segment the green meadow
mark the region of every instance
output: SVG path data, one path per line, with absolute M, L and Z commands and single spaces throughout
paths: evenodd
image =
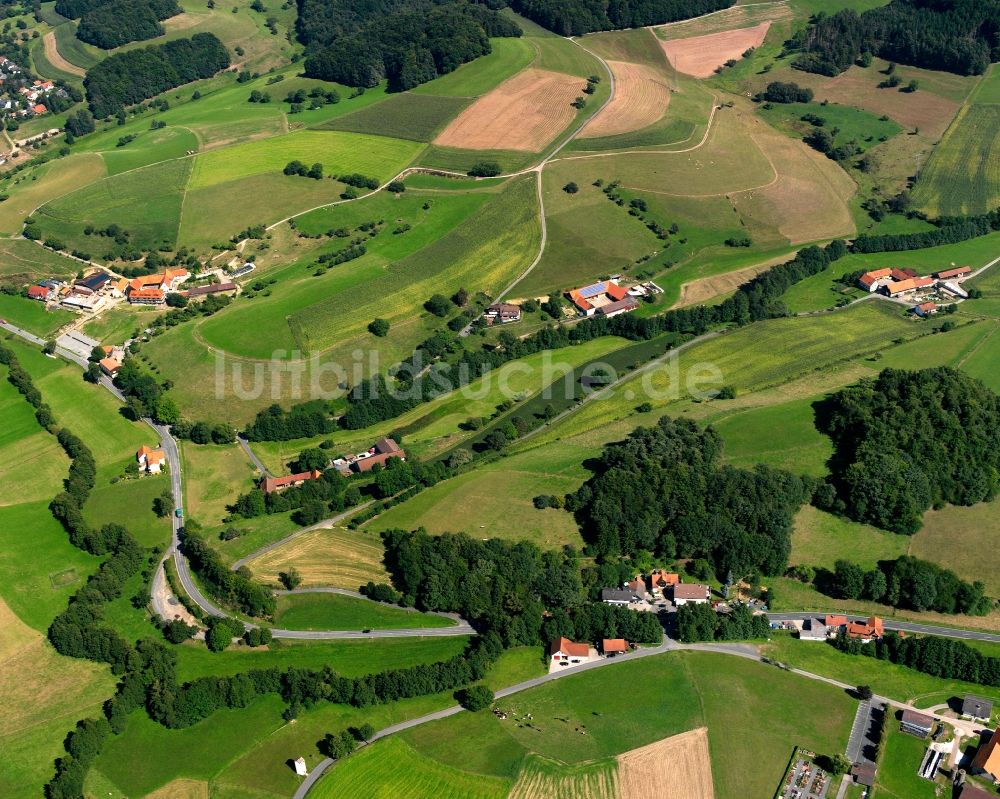
M 422 85 L 413 90 L 413 95 L 467 98 L 476 97 L 486 93 L 531 64 L 536 55 L 533 39 L 527 37 L 491 39 L 492 53 L 460 66 L 454 71 Z
M 18 327 L 43 338 L 51 336 L 60 328 L 75 319 L 76 315 L 69 311 L 61 309 L 47 310 L 45 306 L 40 302 L 19 296 L 0 293 L 0 318 Z
M 363 599 L 334 594 L 302 594 L 280 596 L 274 620 L 275 626 L 287 629 L 307 630 L 324 629 L 349 630 L 376 629 L 428 628 L 452 626 L 452 621 L 438 615 L 411 612 Z

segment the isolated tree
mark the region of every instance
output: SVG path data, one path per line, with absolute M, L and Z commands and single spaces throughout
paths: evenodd
M 857 686 L 856 691 L 859 698 L 864 701 L 868 701 L 872 699 L 873 695 L 873 691 L 869 685 L 863 684 Z
M 51 355 L 55 353 L 57 345 L 55 340 L 50 339 L 45 342 L 42 350 L 45 355 Z
M 564 192 L 571 194 L 575 194 L 579 191 L 579 187 L 576 183 L 571 181 L 563 187 Z
M 493 704 L 495 697 L 493 692 L 485 685 L 474 685 L 457 692 L 456 697 L 462 706 L 468 710 L 476 713 L 489 707 Z
M 381 318 L 377 318 L 368 324 L 368 331 L 378 337 L 385 337 L 388 333 L 390 329 L 390 323 L 386 320 Z
M 435 316 L 442 317 L 448 315 L 452 306 L 449 300 L 441 294 L 433 294 L 424 304 L 424 308 Z
M 393 180 L 387 184 L 386 188 L 388 192 L 396 194 L 400 194 L 406 191 L 406 185 L 401 181 L 397 180 Z

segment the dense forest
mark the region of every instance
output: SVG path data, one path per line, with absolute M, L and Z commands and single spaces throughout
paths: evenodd
M 300 0 L 300 7 L 299 32 L 308 49 L 304 70 L 307 76 L 358 87 L 373 87 L 386 78 L 391 91 L 403 91 L 452 71 L 462 64 L 491 52 L 490 37 L 514 37 L 522 35 L 518 26 L 497 12 L 465 0 L 452 0 L 438 4 L 423 0 L 402 4 L 384 2 L 378 5 L 395 7 L 382 14 L 364 14 L 357 11 L 340 19 L 329 17 L 333 7 L 339 7 L 341 3 Z
M 634 0 L 628 3 L 617 0 L 511 0 L 510 5 L 519 13 L 540 25 L 562 36 L 574 36 L 596 31 L 641 27 L 691 18 L 732 6 L 736 0 Z
M 88 71 L 84 84 L 91 111 L 97 118 L 105 118 L 128 106 L 155 96 L 164 91 L 196 80 L 210 77 L 230 65 L 230 57 L 222 42 L 212 33 L 199 33 L 189 38 L 178 39 L 163 44 L 136 49 L 111 55 Z
M 793 64 L 799 69 L 832 76 L 841 73 L 857 60 L 874 55 L 899 63 L 965 75 L 982 74 L 991 62 L 1000 59 L 1000 3 L 995 0 L 893 0 L 888 5 L 859 13 L 852 10 L 844 10 L 829 16 L 822 13 L 806 28 L 795 35 L 791 44 L 802 53 Z
M 759 465 L 753 472 L 720 465 L 723 446 L 722 438 L 710 427 L 704 430 L 691 420 L 663 418 L 652 428 L 638 428 L 624 441 L 607 445 L 596 466 L 596 475 L 566 499 L 566 508 L 576 511 L 590 552 L 600 557 L 634 555 L 645 550 L 666 558 L 706 558 L 712 562 L 717 575 L 781 574 L 787 566 L 793 515 L 809 497 L 812 489 L 791 473 Z
M 954 369 L 943 367 L 919 371 L 885 370 L 874 380 L 864 380 L 831 396 L 817 407 L 817 425 L 833 439 L 835 454 L 831 460 L 832 490 L 825 492 L 828 508 L 857 520 L 899 533 L 912 534 L 921 528 L 924 511 L 945 504 L 970 505 L 992 499 L 996 495 L 1000 471 L 1000 399 L 986 385 Z
M 176 0 L 110 0 L 82 14 L 76 33 L 78 39 L 104 49 L 111 49 L 130 42 L 150 39 L 163 34 L 165 29 L 159 22 L 182 12 Z

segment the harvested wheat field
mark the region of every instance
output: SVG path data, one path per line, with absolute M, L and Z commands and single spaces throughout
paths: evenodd
M 199 780 L 179 778 L 168 783 L 152 793 L 146 795 L 146 799 L 208 799 L 209 794 L 207 782 Z
M 86 74 L 86 70 L 66 60 L 59 51 L 54 31 L 50 31 L 43 36 L 43 46 L 46 59 L 56 68 L 73 75 L 84 77 Z
M 265 581 L 277 581 L 279 572 L 294 566 L 303 578 L 303 586 L 329 586 L 355 590 L 369 581 L 388 582 L 388 576 L 382 564 L 384 549 L 380 540 L 372 534 L 346 530 L 341 528 L 315 530 L 298 536 L 284 545 L 253 560 L 247 564 L 256 577 Z
M 622 134 L 642 129 L 660 120 L 664 115 L 670 100 L 670 91 L 666 78 L 650 66 L 620 61 L 607 61 L 615 78 L 615 95 L 611 102 L 590 122 L 580 135 L 581 138 L 592 138 Z
M 670 737 L 641 748 L 630 751 L 618 756 L 618 799 L 644 799 L 650 795 L 650 786 L 656 786 L 656 794 L 673 799 L 713 799 L 714 795 L 707 734 L 707 728 L 701 728 Z
M 572 122 L 577 111 L 569 104 L 582 92 L 583 84 L 580 78 L 560 73 L 527 68 L 477 100 L 458 115 L 433 141 L 437 145 L 476 150 L 510 150 L 536 152 L 541 150 Z
M 699 78 L 707 78 L 714 74 L 716 68 L 723 65 L 727 60 L 741 58 L 746 49 L 758 47 L 763 41 L 771 25 L 771 21 L 764 21 L 755 26 L 700 36 L 661 42 L 664 52 L 671 63 L 678 71 Z
M 712 276 L 695 279 L 682 284 L 679 299 L 671 308 L 679 308 L 702 304 L 731 293 L 743 284 L 765 271 L 778 264 L 784 263 L 789 260 L 788 256 L 782 256 L 762 263 L 734 271 Z

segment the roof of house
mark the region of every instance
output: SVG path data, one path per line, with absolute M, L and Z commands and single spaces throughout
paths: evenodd
M 385 437 L 376 441 L 374 446 L 377 452 L 381 454 L 393 454 L 402 453 L 403 451 L 397 442 L 393 439 Z
M 323 474 L 318 469 L 307 472 L 298 473 L 282 477 L 266 477 L 262 482 L 262 486 L 265 493 L 269 493 L 277 489 L 300 482 L 317 479 Z
M 679 574 L 666 572 L 666 570 L 654 570 L 651 575 L 651 583 L 653 587 L 662 587 L 676 585 L 680 583 L 680 579 Z
M 616 638 L 618 639 L 603 639 L 602 644 L 602 651 L 606 653 L 613 652 L 628 652 L 628 642 L 624 639 Z
M 634 592 L 627 590 L 612 588 L 603 588 L 601 592 L 601 601 L 632 602 L 635 597 Z
M 864 622 L 847 622 L 847 635 L 851 637 L 862 638 L 871 638 L 876 637 L 880 638 L 884 636 L 884 626 L 882 620 L 877 617 L 873 616 Z
M 139 449 L 136 454 L 137 460 L 145 456 L 148 457 L 148 455 L 154 451 L 153 449 L 143 444 Z
M 165 459 L 165 454 L 163 450 L 152 450 L 147 454 L 146 459 L 147 465 L 152 465 L 163 462 Z
M 595 306 L 588 300 L 603 295 L 610 297 L 612 301 L 621 301 L 629 294 L 626 289 L 610 281 L 602 281 L 591 285 L 570 291 L 569 296 L 576 306 L 584 311 L 592 310 Z
M 942 271 L 935 273 L 937 278 L 944 279 L 964 275 L 969 273 L 972 271 L 971 267 L 963 266 Z
M 553 656 L 560 653 L 570 656 L 579 657 L 587 657 L 589 654 L 589 644 L 573 642 L 563 636 L 558 639 L 553 641 L 550 645 L 550 655 Z
M 645 582 L 641 575 L 637 575 L 635 579 L 627 583 L 627 587 L 634 592 L 640 595 L 644 595 L 647 593 Z
M 38 285 L 33 285 L 28 288 L 28 295 L 32 298 L 46 298 L 49 293 L 49 288 Z
M 893 270 L 890 268 L 881 268 L 876 270 L 872 270 L 864 274 L 863 277 L 870 277 L 876 279 L 880 279 L 888 277 L 892 274 Z
M 927 729 L 932 728 L 935 723 L 933 717 L 920 713 L 914 710 L 904 709 L 901 716 L 901 723 Z
M 100 360 L 99 365 L 108 372 L 114 372 L 121 368 L 121 363 L 116 359 L 108 357 Z
M 847 624 L 847 617 L 844 615 L 828 615 L 825 616 L 824 623 L 827 627 L 840 627 Z
M 36 114 L 42 114 L 46 113 L 47 109 L 44 104 L 38 104 L 32 107 L 32 111 Z
M 850 773 L 857 783 L 870 787 L 874 785 L 877 768 L 874 763 L 866 762 L 864 763 L 856 763 L 851 766 Z
M 914 270 L 910 269 L 892 268 L 890 274 L 893 280 L 900 281 L 914 278 L 918 275 Z
M 673 595 L 675 599 L 706 599 L 710 594 L 708 586 L 700 584 L 676 584 L 673 589 Z
M 885 286 L 890 295 L 914 290 L 927 287 L 933 284 L 933 279 L 927 278 L 917 277 L 889 283 Z
M 75 285 L 85 287 L 94 290 L 101 288 L 112 277 L 107 273 L 102 271 L 98 271 L 81 279 L 76 281 Z
M 162 277 L 163 281 L 168 283 L 177 278 L 189 276 L 188 269 L 181 267 L 177 267 L 173 268 L 167 268 L 164 272 Z
M 932 302 L 926 302 L 917 306 L 918 311 L 927 312 L 933 311 L 937 309 L 936 303 Z
M 128 284 L 130 289 L 135 290 L 140 290 L 149 287 L 159 287 L 163 281 L 163 276 L 159 274 L 153 274 L 149 275 L 143 275 L 132 279 Z
M 634 310 L 638 307 L 638 303 L 633 296 L 626 296 L 625 298 L 606 304 L 598 309 L 598 314 L 609 315 L 622 311 Z
M 522 309 L 518 305 L 507 303 L 494 303 L 487 308 L 488 312 L 504 315 L 520 315 Z
M 988 719 L 992 715 L 993 703 L 989 700 L 984 699 L 974 696 L 968 695 L 963 699 L 962 710 L 962 715 L 972 716 L 978 718 Z
M 981 742 L 972 763 L 973 768 L 983 770 L 995 777 L 1000 776 L 1000 734 L 994 731 L 988 741 Z
M 187 297 L 193 297 L 229 291 L 235 291 L 238 286 L 234 283 L 231 282 L 227 283 L 218 283 L 189 289 L 187 292 Z

